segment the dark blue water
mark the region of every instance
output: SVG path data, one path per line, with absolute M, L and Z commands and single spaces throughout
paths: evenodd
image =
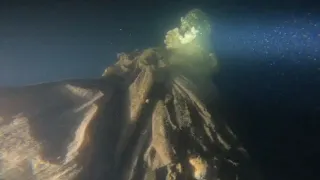
M 304 179 L 317 177 L 317 173 L 315 167 L 316 162 L 315 158 L 320 151 L 319 145 L 317 143 L 319 135 L 318 125 L 320 118 L 320 80 L 319 71 L 314 63 L 296 64 L 292 64 L 290 60 L 284 61 L 271 67 L 268 62 L 263 62 L 248 60 L 231 59 L 221 62 L 222 66 L 220 74 L 215 79 L 227 108 L 226 116 L 229 121 L 236 124 L 243 140 L 249 149 L 255 159 L 259 161 L 269 179 L 282 179 L 299 178 Z

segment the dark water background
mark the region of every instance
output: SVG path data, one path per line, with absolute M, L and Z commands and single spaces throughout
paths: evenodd
M 315 47 L 320 40 L 316 35 L 309 35 L 315 32 L 319 32 L 314 25 L 319 16 L 316 6 L 309 1 L 243 1 L 219 0 L 214 2 L 208 1 L 146 1 L 140 2 L 110 1 L 103 3 L 90 3 L 86 1 L 58 1 L 61 3 L 44 3 L 39 2 L 21 3 L 17 1 L 0 2 L 0 86 L 19 86 L 42 82 L 55 81 L 68 78 L 88 78 L 100 76 L 104 68 L 114 62 L 118 52 L 154 46 L 162 43 L 165 32 L 175 26 L 179 21 L 179 17 L 185 14 L 190 8 L 199 7 L 205 10 L 213 19 L 216 24 L 214 36 L 212 40 L 220 63 L 220 73 L 213 78 L 219 89 L 224 105 L 225 119 L 237 125 L 240 137 L 253 155 L 254 159 L 261 164 L 263 170 L 268 175 L 268 179 L 317 179 L 317 164 L 315 158 L 320 149 L 318 144 L 319 134 L 320 108 L 320 73 L 319 68 L 320 60 Z M 258 26 L 269 27 L 276 27 L 286 21 L 296 21 L 301 16 L 307 23 L 310 19 L 313 28 L 307 36 L 312 38 L 308 41 L 299 41 L 293 46 L 308 49 L 301 54 L 295 49 L 288 53 L 266 56 L 266 52 L 272 55 L 272 50 L 260 52 L 263 48 L 261 44 L 248 41 L 245 46 L 241 40 L 230 38 L 241 37 L 248 40 L 250 32 Z M 269 46 L 284 46 L 274 43 Z M 258 36 L 257 41 L 266 39 Z M 274 36 L 274 40 L 282 37 Z M 239 31 L 248 33 L 238 34 Z M 300 23 L 297 27 L 302 28 Z M 294 29 L 290 33 L 298 30 Z
M 318 92 L 320 91 L 319 80 L 319 72 L 313 68 L 312 64 L 300 65 L 293 65 L 287 62 L 280 63 L 271 70 L 267 63 L 257 63 L 257 61 L 242 61 L 246 63 L 238 63 L 233 60 L 223 61 L 222 69 L 215 81 L 223 95 L 227 108 L 226 116 L 229 121 L 237 124 L 237 127 L 241 127 L 239 131 L 252 154 L 261 163 L 264 170 L 270 179 L 312 179 L 318 176 L 316 168 L 317 163 L 315 158 L 320 151 L 319 145 L 317 143 L 319 136 L 320 105 L 319 101 L 320 97 Z M 279 77 L 278 72 L 285 73 Z

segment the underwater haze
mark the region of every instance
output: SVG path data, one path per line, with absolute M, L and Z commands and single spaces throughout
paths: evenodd
M 0 87 L 17 86 L 75 78 L 93 78 L 101 76 L 105 68 L 116 61 L 118 53 L 162 45 L 166 32 L 174 27 L 185 13 L 193 8 L 200 8 L 208 14 L 213 24 L 210 49 L 216 54 L 219 64 L 219 73 L 212 78 L 216 85 L 223 100 L 222 111 L 227 111 L 224 118 L 236 124 L 246 122 L 239 131 L 249 151 L 261 166 L 268 179 L 315 179 L 317 175 L 317 163 L 314 157 L 320 152 L 318 141 L 319 133 L 320 107 L 320 13 L 307 1 L 289 1 L 283 4 L 272 1 L 253 2 L 247 1 L 200 1 L 196 3 L 189 1 L 142 1 L 138 3 L 122 1 L 101 3 L 91 3 L 87 1 L 58 1 L 54 3 L 19 3 L 2 1 L 0 5 Z
M 319 62 L 320 54 L 319 49 L 320 41 L 319 28 L 320 18 L 316 11 L 311 9 L 300 10 L 296 8 L 276 8 L 264 7 L 262 3 L 257 3 L 238 5 L 230 3 L 228 7 L 226 3 L 192 3 L 182 1 L 174 2 L 143 2 L 136 4 L 138 8 L 128 8 L 129 2 L 121 1 L 117 3 L 112 2 L 103 4 L 70 1 L 58 3 L 29 3 L 24 4 L 4 3 L 0 8 L 0 21 L 1 25 L 0 34 L 0 86 L 17 86 L 74 77 L 95 77 L 100 76 L 104 68 L 115 61 L 117 53 L 159 45 L 163 44 L 164 34 L 176 24 L 184 13 L 192 8 L 201 7 L 208 13 L 213 22 L 212 41 L 214 51 L 223 62 L 225 58 L 232 59 L 237 63 L 245 63 L 242 59 L 250 60 L 268 64 L 271 67 L 286 60 L 290 64 L 312 65 Z

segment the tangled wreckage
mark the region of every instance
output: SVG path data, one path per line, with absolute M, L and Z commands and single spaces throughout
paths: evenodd
M 0 88 L 0 179 L 9 180 L 26 179 L 35 180 L 83 180 L 100 180 L 104 179 L 127 180 L 162 180 L 197 179 L 216 180 L 261 179 L 259 172 L 251 161 L 248 154 L 226 122 L 216 116 L 214 109 L 217 91 L 212 82 L 211 77 L 217 67 L 217 61 L 214 55 L 208 51 L 206 39 L 211 30 L 209 20 L 201 10 L 196 9 L 189 12 L 181 21 L 181 26 L 168 32 L 165 41 L 166 46 L 119 54 L 117 62 L 113 65 L 107 68 L 102 77 L 97 79 L 81 79 L 47 83 L 15 88 Z

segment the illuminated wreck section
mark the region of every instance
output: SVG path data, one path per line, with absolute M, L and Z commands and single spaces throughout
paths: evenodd
M 209 41 L 209 39 L 211 32 L 211 24 L 208 17 L 207 17 L 205 13 L 198 9 L 194 9 L 187 13 L 185 17 L 181 17 L 181 22 L 180 26 L 173 29 L 167 32 L 164 43 L 165 43 L 167 49 L 182 49 L 187 47 L 188 46 L 197 47 L 197 50 L 202 49 L 207 48 L 208 45 L 206 41 Z
M 122 129 L 115 153 L 115 165 L 111 179 L 150 180 L 160 180 L 165 179 L 169 180 L 196 179 L 200 180 L 209 179 L 231 180 L 242 179 L 260 179 L 258 171 L 251 163 L 246 151 L 238 141 L 235 135 L 226 123 L 221 119 L 216 119 L 210 106 L 215 99 L 217 92 L 211 78 L 214 71 L 217 66 L 217 61 L 214 54 L 210 53 L 208 45 L 210 37 L 211 26 L 208 19 L 202 11 L 196 9 L 189 12 L 181 21 L 181 26 L 168 32 L 165 39 L 165 47 L 151 48 L 126 54 L 120 54 L 118 63 L 106 69 L 104 76 L 108 76 L 112 74 L 117 74 L 130 82 L 129 91 L 129 117 Z
M 89 124 L 93 120 L 98 108 L 96 102 L 103 97 L 103 93 L 97 90 L 81 88 L 70 84 L 73 82 L 59 82 L 59 84 L 55 83 L 38 85 L 9 90 L 11 92 L 1 92 L 1 95 L 5 94 L 6 96 L 0 96 L 1 115 L 0 130 L 0 179 L 10 180 L 21 179 L 39 180 L 62 179 L 74 179 L 78 173 L 82 171 L 82 167 L 79 163 L 79 158 L 83 159 L 86 154 L 80 154 L 85 146 L 89 145 L 89 140 L 87 136 Z
M 202 11 L 196 9 L 189 12 L 181 21 L 181 26 L 168 32 L 165 39 L 165 47 L 150 48 L 145 50 L 119 54 L 117 62 L 106 69 L 101 79 L 89 80 L 69 80 L 36 85 L 18 88 L 0 89 L 0 179 L 11 180 L 19 179 L 52 180 L 90 179 L 95 180 L 111 179 L 118 180 L 144 180 L 217 179 L 224 180 L 251 179 L 258 180 L 257 172 L 250 162 L 246 152 L 228 126 L 222 119 L 214 118 L 210 104 L 216 96 L 217 92 L 211 80 L 212 73 L 217 66 L 217 61 L 213 54 L 209 52 L 208 43 L 211 27 L 208 19 Z

